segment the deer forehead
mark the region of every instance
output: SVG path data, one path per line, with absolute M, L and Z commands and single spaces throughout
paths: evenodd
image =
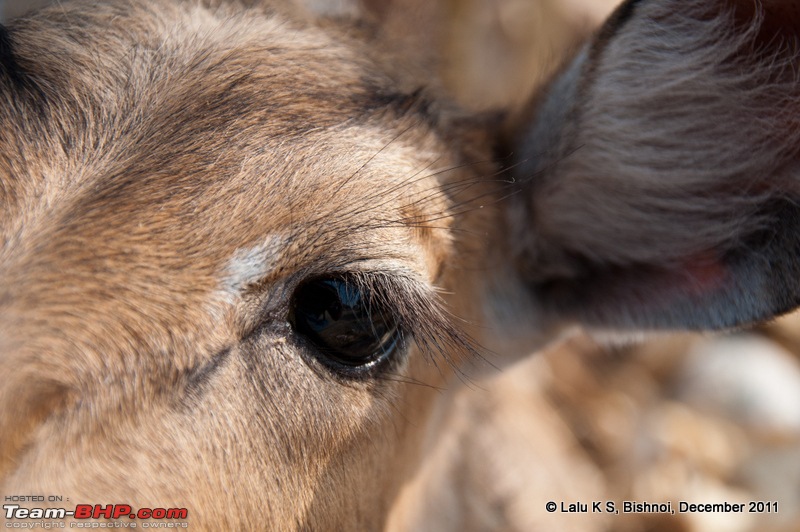
M 341 153 L 335 157 L 316 157 L 313 152 L 292 155 L 277 150 L 260 161 L 244 161 L 237 176 L 209 170 L 194 173 L 191 187 L 180 184 L 180 173 L 153 182 L 144 177 L 112 201 L 100 201 L 93 193 L 104 188 L 97 184 L 78 197 L 79 210 L 70 207 L 55 229 L 43 221 L 33 223 L 43 230 L 18 243 L 23 252 L 4 263 L 7 299 L 23 323 L 40 323 L 46 319 L 51 330 L 58 330 L 62 342 L 104 347 L 83 351 L 83 355 L 109 357 L 122 346 L 130 346 L 142 352 L 180 350 L 169 338 L 182 335 L 196 352 L 213 351 L 213 345 L 203 349 L 204 331 L 215 331 L 214 345 L 234 340 L 241 328 L 234 313 L 249 312 L 236 306 L 253 286 L 260 292 L 285 279 L 324 274 L 352 267 L 411 270 L 430 282 L 440 266 L 442 248 L 447 248 L 446 220 L 436 220 L 437 231 L 422 231 L 418 224 L 447 212 L 447 203 L 433 178 L 419 180 L 419 173 L 431 161 L 410 156 L 401 145 L 385 147 L 392 137 L 383 134 L 380 142 L 373 138 L 378 132 L 362 128 L 357 132 L 331 134 L 339 139 L 324 147 Z M 45 217 L 62 209 L 57 204 L 41 211 Z M 139 167 L 143 176 L 160 169 Z M 143 339 L 157 340 L 155 345 L 141 345 Z M 341 142 L 348 135 L 360 145 Z M 25 334 L 43 343 L 41 334 Z M 175 189 L 160 197 L 160 189 Z M 61 344 L 54 352 L 66 352 Z M 405 183 L 416 175 L 415 183 Z
M 193 357 L 212 352 L 237 334 L 237 305 L 247 288 L 305 272 L 320 274 L 357 262 L 411 269 L 430 281 L 438 269 L 448 242 L 446 232 L 426 230 L 426 219 L 436 218 L 436 228 L 446 227 L 447 198 L 440 192 L 436 170 L 454 162 L 441 156 L 442 145 L 419 117 L 394 106 L 404 98 L 392 96 L 369 65 L 338 44 L 321 49 L 314 31 L 306 42 L 296 29 L 271 22 L 259 33 L 236 32 L 238 42 L 226 42 L 222 52 L 211 51 L 194 35 L 184 43 L 184 67 L 156 82 L 163 47 L 176 40 L 172 27 L 159 48 L 118 58 L 127 73 L 89 82 L 69 68 L 70 60 L 87 60 L 82 50 L 61 58 L 61 65 L 43 65 L 39 81 L 46 88 L 43 124 L 19 121 L 15 112 L 1 117 L 7 131 L 22 139 L 42 136 L 50 142 L 30 144 L 17 160 L 12 153 L 2 174 L 21 177 L 7 183 L 9 206 L 2 225 L 7 244 L 0 255 L 0 275 L 5 280 L 0 302 L 7 314 L 5 341 L 12 346 L 14 337 L 33 338 L 32 352 L 61 353 L 66 360 L 53 361 L 53 367 L 105 365 L 114 352 L 187 354 L 173 361 L 177 367 L 195 365 Z M 44 323 L 58 334 L 51 338 L 34 329 Z M 17 52 L 33 56 L 40 51 L 34 46 Z M 114 94 L 113 99 L 94 98 L 103 92 Z

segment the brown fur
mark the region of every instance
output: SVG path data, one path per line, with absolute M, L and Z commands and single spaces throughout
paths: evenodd
M 448 104 L 434 78 L 427 90 L 417 90 L 437 61 L 423 52 L 395 55 L 405 27 L 391 8 L 359 21 L 314 19 L 312 12 L 279 3 L 269 7 L 181 2 L 120 1 L 101 5 L 63 4 L 11 23 L 0 53 L 0 235 L 0 374 L 0 492 L 60 494 L 77 503 L 189 508 L 190 523 L 199 529 L 380 530 L 402 485 L 415 475 L 425 438 L 434 433 L 437 390 L 465 370 L 483 344 L 512 358 L 534 348 L 544 320 L 537 302 L 539 276 L 519 265 L 511 249 L 534 236 L 531 224 L 508 215 L 508 192 L 537 193 L 499 180 L 489 125 L 463 116 Z M 413 342 L 380 374 L 352 380 L 330 372 L 287 321 L 292 294 L 305 279 L 345 272 L 379 291 Z M 513 246 L 507 236 L 527 231 Z
M 2 109 L 4 154 L 0 173 L 3 184 L 3 370 L 24 378 L 3 381 L 2 434 L 2 472 L 4 492 L 58 492 L 75 501 L 125 501 L 138 506 L 188 506 L 192 525 L 203 527 L 348 528 L 378 529 L 398 484 L 414 470 L 408 461 L 416 435 L 401 420 L 412 417 L 422 424 L 425 399 L 440 378 L 433 365 L 413 354 L 396 379 L 343 384 L 302 358 L 283 318 L 264 327 L 264 313 L 280 313 L 293 287 L 306 276 L 334 271 L 374 271 L 405 276 L 394 297 L 412 297 L 434 282 L 453 251 L 444 214 L 454 200 L 438 190 L 443 182 L 465 180 L 465 171 L 448 169 L 468 162 L 449 152 L 431 125 L 417 96 L 396 94 L 394 84 L 352 45 L 283 18 L 189 4 L 180 5 L 116 4 L 99 8 L 59 7 L 12 25 L 14 53 L 25 86 L 4 95 L 13 102 Z M 257 246 L 274 234 L 281 241 L 269 276 L 227 295 L 220 285 L 235 251 Z M 59 56 L 44 51 L 60 42 Z

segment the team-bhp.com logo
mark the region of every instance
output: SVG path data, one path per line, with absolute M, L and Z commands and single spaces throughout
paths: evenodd
M 188 516 L 188 510 L 184 508 L 145 508 L 133 509 L 130 505 L 122 504 L 97 505 L 81 504 L 76 505 L 74 509 L 58 508 L 28 508 L 15 504 L 3 504 L 6 528 L 30 529 L 35 528 L 65 528 L 63 521 L 68 518 L 80 521 L 73 521 L 69 524 L 69 528 L 109 528 L 136 527 L 135 523 L 120 524 L 115 525 L 111 523 L 101 525 L 97 520 L 150 520 L 150 522 L 141 522 L 140 527 L 145 528 L 165 528 L 165 523 L 159 523 L 160 520 L 185 520 Z M 38 527 L 29 520 L 51 521 L 50 526 L 39 525 Z M 186 527 L 186 523 L 171 522 L 167 528 Z

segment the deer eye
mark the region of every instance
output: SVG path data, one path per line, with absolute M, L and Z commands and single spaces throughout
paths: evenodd
M 343 278 L 324 278 L 307 282 L 299 286 L 293 295 L 289 319 L 295 331 L 310 341 L 316 346 L 322 362 L 352 369 L 372 366 L 387 358 L 395 349 L 401 336 L 400 329 L 392 313 L 388 311 L 375 294 L 353 282 Z

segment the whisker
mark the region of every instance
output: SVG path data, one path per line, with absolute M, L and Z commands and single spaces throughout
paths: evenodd
M 396 383 L 422 387 L 434 390 L 438 392 L 443 392 L 447 390 L 447 388 L 433 385 L 404 375 L 392 373 L 385 373 L 376 377 L 376 380 L 387 382 L 394 382 Z
M 348 177 L 339 184 L 333 194 L 335 196 L 340 192 L 344 186 L 348 184 L 378 156 L 386 150 L 391 145 L 411 129 L 414 126 L 410 125 L 401 131 L 371 156 L 357 169 Z
M 419 171 L 412 175 L 412 178 L 403 180 L 402 182 L 386 190 L 359 199 L 360 204 L 367 204 L 367 207 L 359 207 L 350 211 L 346 211 L 341 215 L 348 216 L 357 216 L 383 207 L 395 201 L 400 198 L 405 190 L 412 185 L 444 173 L 465 167 L 471 164 L 480 164 L 478 163 L 465 163 L 467 164 L 457 165 L 444 169 L 414 178 L 419 175 Z M 383 201 L 377 204 L 369 205 L 370 201 L 377 198 L 383 198 Z M 440 186 L 435 186 L 431 189 L 435 194 L 438 190 L 439 194 L 444 187 Z

